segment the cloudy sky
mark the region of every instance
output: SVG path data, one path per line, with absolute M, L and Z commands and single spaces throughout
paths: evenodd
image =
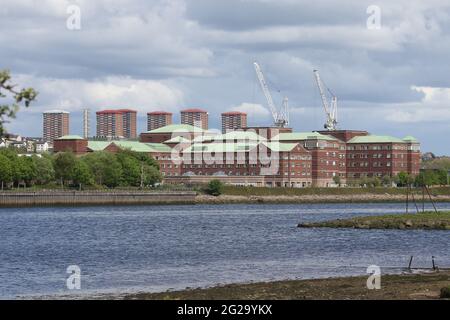
M 145 112 L 165 109 L 175 113 L 175 122 L 179 121 L 178 110 L 188 107 L 199 107 L 209 110 L 211 127 L 219 127 L 221 112 L 228 110 L 248 111 L 250 125 L 267 125 L 272 121 L 252 65 L 255 59 L 262 66 L 276 104 L 280 105 L 284 95 L 289 98 L 292 128 L 301 131 L 322 129 L 324 116 L 312 69 L 318 69 L 325 84 L 335 92 L 339 100 L 339 127 L 347 129 L 364 129 L 375 134 L 387 134 L 399 137 L 412 134 L 421 140 L 423 151 L 432 151 L 438 154 L 450 154 L 450 1 L 427 1 L 402 0 L 394 1 L 353 0 L 349 1 L 245 0 L 0 0 L 0 69 L 9 68 L 18 84 L 35 87 L 39 92 L 39 99 L 28 109 L 22 109 L 17 119 L 7 125 L 9 131 L 31 136 L 40 136 L 42 132 L 42 111 L 58 108 L 71 111 L 71 134 L 81 134 L 81 109 L 88 107 L 94 120 L 94 111 L 106 108 L 135 108 L 140 112 L 138 130 L 145 131 Z M 73 21 L 70 9 L 75 5 L 81 10 L 81 29 L 72 31 Z M 370 9 L 375 4 L 380 10 L 379 29 Z

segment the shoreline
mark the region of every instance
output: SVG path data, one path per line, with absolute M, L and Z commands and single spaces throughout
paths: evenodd
M 198 193 L 193 191 L 183 192 L 165 191 L 167 192 L 155 192 L 115 191 L 111 192 L 99 191 L 91 192 L 93 191 L 36 191 L 34 192 L 4 192 L 0 193 L 0 208 L 21 207 L 71 206 L 100 206 L 117 205 L 121 206 L 140 205 L 184 205 L 207 204 L 303 204 L 326 203 L 404 203 L 406 199 L 405 195 L 399 194 L 362 193 L 348 194 L 321 194 L 289 195 L 235 195 L 223 194 L 219 196 L 212 196 Z M 450 202 L 450 195 L 436 195 L 432 198 L 434 202 Z M 410 199 L 410 205 L 412 209 L 414 204 Z M 430 199 L 425 199 L 428 204 Z M 420 204 L 420 198 L 416 200 Z
M 130 294 L 120 294 L 112 296 L 105 295 L 103 299 L 146 300 L 328 300 L 367 299 L 371 300 L 424 299 L 440 299 L 440 289 L 450 286 L 450 269 L 424 272 L 422 268 L 422 272 L 418 273 L 387 274 L 381 276 L 381 290 L 368 290 L 366 284 L 368 276 L 355 276 L 297 280 L 286 280 L 265 282 L 241 283 L 222 285 L 212 287 L 191 289 L 187 288 L 183 290 L 152 293 L 143 292 Z

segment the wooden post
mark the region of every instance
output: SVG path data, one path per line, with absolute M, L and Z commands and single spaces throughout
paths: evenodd
M 406 195 L 406 214 L 408 214 L 409 198 L 409 187 L 407 184 Z
M 409 264 L 408 265 L 408 269 L 411 270 L 412 260 L 413 262 L 413 256 L 410 256 Z
M 435 261 L 434 259 L 436 258 L 433 256 L 432 257 L 432 264 L 433 270 L 436 270 Z

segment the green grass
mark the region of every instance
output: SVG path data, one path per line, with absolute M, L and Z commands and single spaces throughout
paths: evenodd
M 389 188 L 385 187 L 369 188 L 352 188 L 348 187 L 334 188 L 316 188 L 312 187 L 306 188 L 292 188 L 276 187 L 272 188 L 262 187 L 242 187 L 226 185 L 223 189 L 223 194 L 228 195 L 259 196 L 266 196 L 289 195 L 297 196 L 306 195 L 346 195 L 371 194 L 406 195 L 406 188 Z M 432 195 L 450 195 L 450 187 L 436 187 L 429 190 Z M 416 196 L 421 196 L 421 190 L 418 189 L 414 192 Z
M 421 213 L 400 214 L 363 217 L 357 217 L 349 219 L 340 219 L 320 222 L 308 223 L 300 223 L 298 227 L 317 227 L 340 228 L 374 229 L 423 229 L 446 230 L 450 230 L 450 212 L 427 212 Z

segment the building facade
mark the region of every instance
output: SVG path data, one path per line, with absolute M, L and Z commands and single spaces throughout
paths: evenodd
M 228 131 L 240 130 L 246 127 L 247 127 L 247 114 L 242 112 L 234 111 L 230 111 L 232 112 L 225 112 L 221 114 L 222 120 L 222 132 L 225 133 Z
M 122 137 L 132 139 L 137 137 L 137 129 L 136 127 L 137 113 L 135 110 L 125 109 L 120 109 L 116 110 L 105 110 L 96 112 L 97 120 L 97 137 Z
M 172 113 L 163 111 L 155 111 L 147 113 L 147 130 L 150 131 L 173 124 L 172 123 Z
M 216 178 L 228 184 L 276 187 L 329 187 L 348 184 L 367 177 L 393 177 L 401 172 L 418 175 L 420 167 L 420 143 L 414 138 L 410 136 L 400 139 L 394 137 L 373 135 L 363 131 L 342 130 L 341 132 L 294 132 L 282 129 L 278 134 L 272 127 L 267 136 L 261 135 L 268 130 L 235 131 L 213 135 L 197 127 L 186 125 L 171 125 L 140 134 L 140 141 L 93 141 L 79 142 L 71 136 L 55 140 L 55 153 L 70 148 L 76 153 L 103 151 L 116 152 L 120 149 L 128 149 L 138 152 L 144 152 L 157 159 L 165 183 L 204 183 Z
M 52 111 L 47 111 L 43 113 L 43 140 L 46 142 L 52 143 L 54 139 L 56 139 L 69 134 L 69 112 L 60 110 L 50 110 Z
M 201 128 L 205 130 L 209 129 L 208 128 L 208 112 L 204 110 L 195 108 L 193 109 L 186 109 L 181 111 L 181 124 L 184 124 L 193 126 Z

